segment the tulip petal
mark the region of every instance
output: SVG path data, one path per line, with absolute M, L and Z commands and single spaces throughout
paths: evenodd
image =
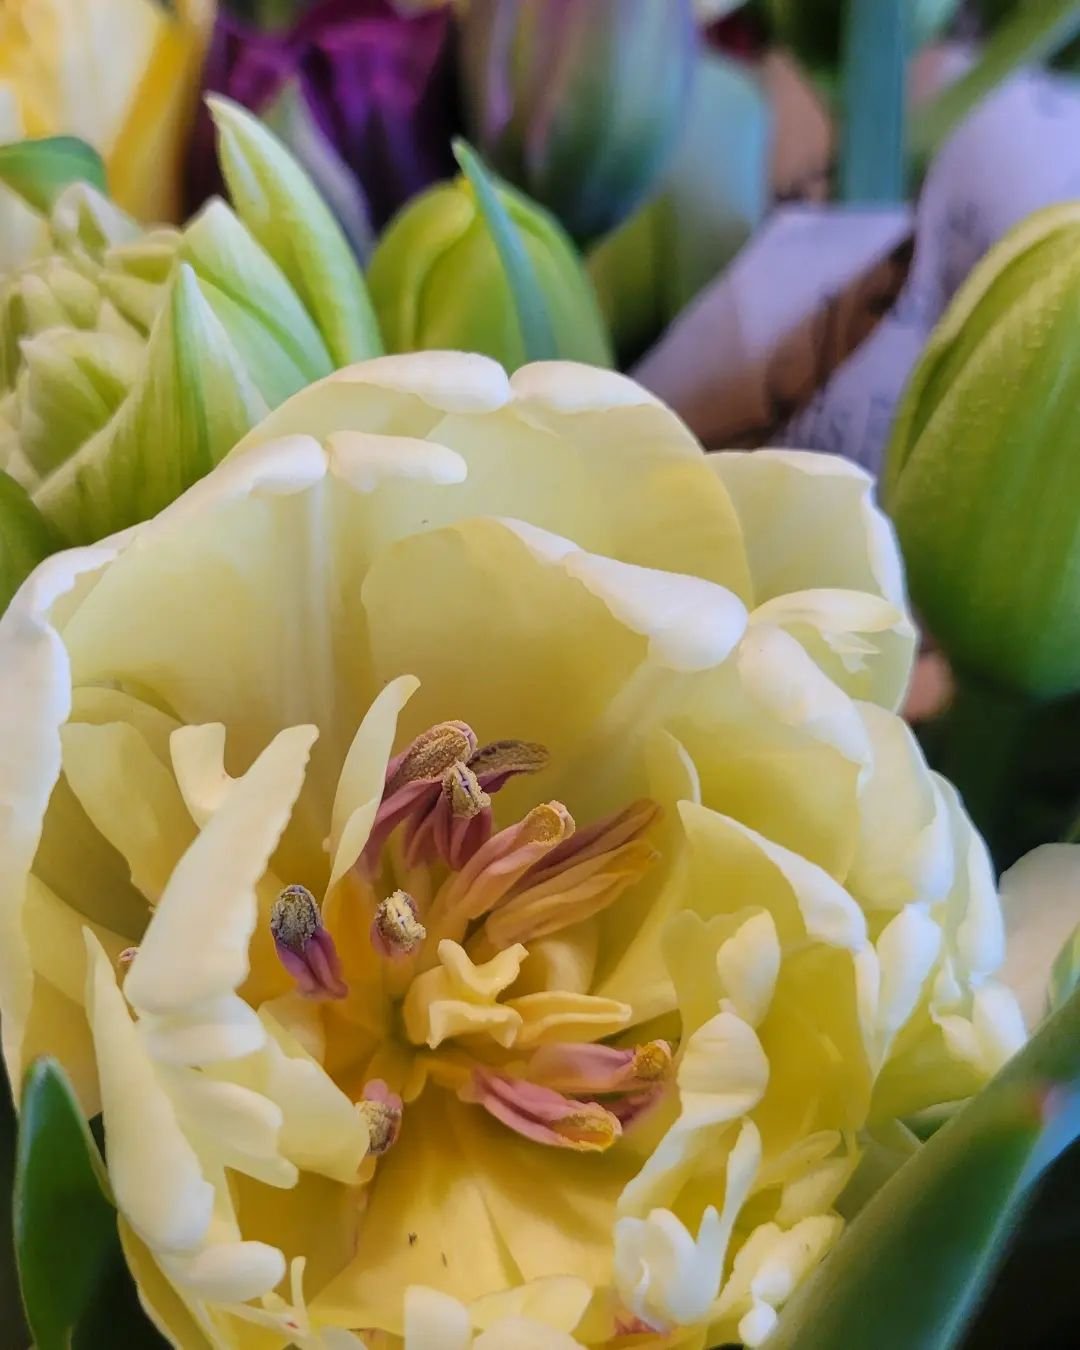
M 99 726 L 71 723 L 61 731 L 66 779 L 97 831 L 123 855 L 131 870 L 132 881 L 153 906 L 160 899 L 173 869 L 196 835 L 174 779 L 137 730 L 123 722 Z
M 107 957 L 93 936 L 87 936 L 89 971 L 87 1001 L 97 1057 L 108 1146 L 107 1155 L 109 1176 L 119 1208 L 135 1230 L 154 1251 L 197 1252 L 210 1226 L 215 1194 L 179 1124 L 172 1105 L 160 1083 L 126 1007 Z
M 249 969 L 248 946 L 257 918 L 256 886 L 283 831 L 301 787 L 308 755 L 317 733 L 314 727 L 295 727 L 280 734 L 233 787 L 220 810 L 211 819 L 173 872 L 124 984 L 127 997 L 141 1012 L 176 1013 L 205 999 L 233 992 L 243 981 Z M 216 937 L 209 948 L 204 936 L 212 931 Z

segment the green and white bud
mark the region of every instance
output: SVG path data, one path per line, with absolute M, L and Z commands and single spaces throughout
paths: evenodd
M 362 275 L 332 216 L 299 165 L 258 120 L 223 100 L 214 100 L 223 164 L 237 208 L 214 198 L 183 228 L 142 229 L 87 182 L 72 183 L 48 201 L 46 251 L 0 279 L 0 466 L 25 487 L 59 544 L 86 543 L 156 513 L 216 464 L 267 411 L 344 363 L 381 351 Z
M 962 678 L 1034 698 L 1049 698 L 1080 689 L 1080 420 L 1080 204 L 1041 210 L 1011 232 L 972 273 L 929 342 L 901 405 L 886 462 L 882 491 L 902 542 L 913 600 Z
M 464 177 L 434 187 L 410 201 L 385 230 L 371 259 L 368 281 L 388 351 L 403 352 L 430 349 L 457 349 L 488 354 L 512 371 L 528 358 L 512 286 L 493 231 L 472 184 Z M 527 258 L 550 322 L 555 357 L 604 366 L 612 365 L 610 345 L 593 286 L 568 235 L 549 211 L 502 183 L 494 190 Z

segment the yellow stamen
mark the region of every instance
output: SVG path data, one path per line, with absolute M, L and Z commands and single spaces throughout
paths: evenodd
M 375 1156 L 380 1156 L 389 1150 L 396 1138 L 400 1127 L 402 1115 L 401 1109 L 393 1104 L 375 1100 L 363 1100 L 357 1104 L 356 1108 L 367 1124 L 369 1132 L 369 1152 Z
M 518 839 L 519 845 L 530 843 L 557 843 L 573 834 L 575 827 L 574 820 L 565 806 L 558 802 L 542 803 L 530 810 L 521 823 L 521 832 Z
M 596 1103 L 583 1103 L 580 1111 L 576 1111 L 553 1125 L 554 1130 L 580 1151 L 605 1151 L 613 1145 L 621 1135 L 621 1127 L 617 1117 Z
M 660 1081 L 668 1077 L 673 1065 L 672 1050 L 666 1041 L 657 1040 L 635 1047 L 632 1068 L 633 1075 L 638 1079 L 647 1082 Z
M 468 819 L 474 817 L 490 805 L 490 797 L 483 790 L 476 775 L 468 765 L 461 761 L 457 761 L 448 769 L 443 778 L 443 789 L 449 801 L 452 813 L 456 817 Z
M 475 737 L 463 723 L 448 722 L 436 725 L 423 733 L 413 742 L 386 788 L 388 794 L 408 783 L 423 779 L 438 779 L 458 761 L 467 761 L 475 748 Z
M 276 941 L 292 952 L 302 953 L 321 925 L 318 906 L 312 893 L 301 885 L 290 885 L 281 892 L 271 909 L 270 922 L 271 932 Z
M 419 920 L 415 903 L 410 895 L 398 889 L 379 904 L 375 912 L 374 925 L 383 943 L 394 954 L 407 955 L 414 951 L 426 938 L 427 930 Z

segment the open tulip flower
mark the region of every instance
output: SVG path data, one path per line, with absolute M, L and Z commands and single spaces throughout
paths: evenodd
M 199 72 L 215 14 L 214 0 L 173 0 L 169 5 L 153 0 L 6 0 L 0 11 L 0 140 L 74 133 L 94 144 L 106 161 L 112 194 L 122 207 L 147 223 L 175 219 L 180 207 L 181 159 L 195 109 Z M 13 198 L 0 196 L 0 264 L 9 265 L 21 259 L 14 243 L 29 244 L 34 221 Z
M 971 1094 L 1024 1038 L 1014 999 L 993 977 L 1002 956 L 1001 916 L 986 853 L 948 784 L 932 775 L 896 710 L 908 680 L 914 643 L 894 540 L 862 472 L 840 461 L 790 452 L 706 455 L 673 414 L 625 377 L 567 364 L 527 365 L 511 378 L 485 357 L 427 352 L 348 367 L 283 403 L 206 478 L 151 522 L 41 564 L 0 621 L 0 986 L 8 1073 L 47 1051 L 63 1060 L 88 1112 L 103 1109 L 108 1168 L 126 1254 L 146 1307 L 173 1344 L 184 1347 L 571 1347 L 759 1345 L 843 1227 L 836 1203 L 869 1143 L 910 1113 Z

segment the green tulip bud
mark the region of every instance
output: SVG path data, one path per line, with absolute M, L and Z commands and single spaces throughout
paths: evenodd
M 512 290 L 501 254 L 472 185 L 463 177 L 421 193 L 398 214 L 381 238 L 372 257 L 367 280 L 388 351 L 401 352 L 429 349 L 458 349 L 488 354 L 512 370 L 528 359 Z M 569 238 L 554 217 L 526 197 L 501 184 L 494 191 L 523 247 L 548 310 L 556 354 L 562 358 L 610 367 L 612 361 L 608 340 L 592 285 Z
M 53 550 L 54 543 L 47 525 L 23 488 L 4 472 L 0 471 L 0 615 L 4 611 L 18 587 L 35 566 Z
M 1076 454 L 1077 409 L 1080 404 L 1080 206 L 1073 204 L 1043 209 L 1011 232 L 974 270 L 930 340 L 901 405 L 887 457 L 883 492 L 903 545 L 914 602 L 962 677 L 1032 697 L 1052 697 L 1080 689 L 1080 456 Z
M 0 280 L 0 465 L 21 482 L 61 543 L 90 542 L 160 510 L 223 457 L 268 410 L 346 361 L 379 353 L 380 346 L 361 274 L 329 211 L 289 153 L 250 115 L 219 99 L 213 109 L 221 131 L 223 165 L 237 202 L 235 211 L 216 198 L 183 228 L 141 229 L 87 182 L 73 183 L 48 200 L 45 252 Z

